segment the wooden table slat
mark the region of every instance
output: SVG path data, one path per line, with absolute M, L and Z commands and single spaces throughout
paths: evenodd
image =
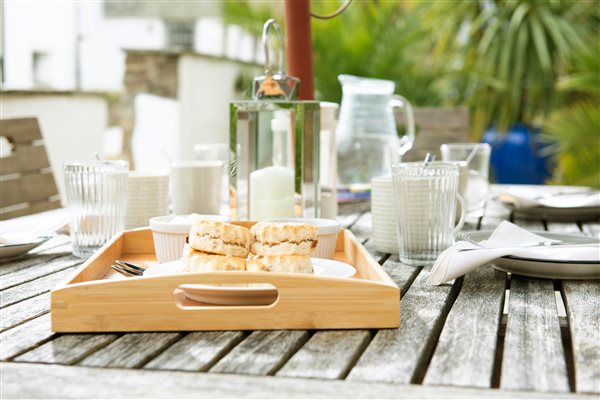
M 392 255 L 386 260 L 382 266 L 385 271 L 392 279 L 400 289 L 401 293 L 401 297 L 404 296 L 407 291 L 419 274 L 421 267 L 405 265 L 399 262 L 398 255 Z
M 18 362 L 34 362 L 56 364 L 72 364 L 77 362 L 83 358 L 113 341 L 118 337 L 116 334 L 65 334 L 58 337 L 14 359 Z
M 501 387 L 505 389 L 565 392 L 569 391 L 569 386 L 556 303 L 553 284 L 552 280 L 531 279 L 513 275 L 511 279 L 511 284 L 508 315 L 501 374 Z
M 46 313 L 50 311 L 50 293 L 45 293 L 4 308 L 0 312 L 0 332 L 2 332 Z
M 428 283 L 429 273 L 423 269 L 401 300 L 401 321 L 399 329 L 385 329 L 379 330 L 355 366 L 350 372 L 347 379 L 354 381 L 370 381 L 404 383 L 412 383 L 419 380 L 426 367 L 445 318 L 455 297 L 457 290 L 453 283 L 435 286 Z
M 588 281 L 563 281 L 561 290 L 566 308 L 569 324 L 575 369 L 575 384 L 577 392 L 591 392 L 600 393 L 600 280 L 590 280 Z
M 15 327 L 0 334 L 0 360 L 5 361 L 24 352 L 29 349 L 38 345 L 55 335 L 50 331 L 50 314 L 46 314 Z
M 6 275 L 32 268 L 34 270 L 55 259 L 65 256 L 65 253 L 53 254 L 26 253 L 28 255 L 14 259 L 4 260 L 0 264 L 0 278 L 2 278 Z
M 235 346 L 242 341 L 245 336 L 243 332 L 237 331 L 213 331 L 209 332 L 194 332 L 189 334 L 174 344 L 144 366 L 147 369 L 179 370 L 192 371 L 206 371 Z
M 44 276 L 72 267 L 76 266 L 82 263 L 82 260 L 70 255 L 62 257 L 55 258 L 41 265 L 37 268 L 27 268 L 3 275 L 0 278 L 0 290 L 5 290 L 12 287 L 23 284 Z
M 275 373 L 294 353 L 298 349 L 308 340 L 309 335 L 307 331 L 295 330 L 280 330 L 278 331 L 254 331 L 244 340 L 210 369 L 210 372 L 246 374 L 253 375 L 270 375 Z
M 78 364 L 84 366 L 121 368 L 137 368 L 143 365 L 181 337 L 181 333 L 128 333 L 81 360 Z
M 383 259 L 384 261 L 389 255 L 385 253 L 378 252 L 375 248 L 375 243 L 373 239 L 371 238 L 372 239 L 368 239 L 364 242 L 362 244 L 365 248 L 374 258 L 376 260 L 381 264 Z
M 77 399 L 93 397 L 104 398 L 227 398 L 344 398 L 382 398 L 413 399 L 417 398 L 472 399 L 494 399 L 498 398 L 511 399 L 598 399 L 591 395 L 577 395 L 569 393 L 542 393 L 411 385 L 397 385 L 356 382 L 274 377 L 258 377 L 234 375 L 204 374 L 176 371 L 109 369 L 23 363 L 1 363 L 0 368 L 2 379 L 2 393 L 4 398 L 58 398 L 62 399 L 69 398 Z
M 370 238 L 372 235 L 372 214 L 369 212 L 364 212 L 349 228 L 353 233 L 359 240 L 364 240 Z
M 28 282 L 21 285 L 0 291 L 0 308 L 8 306 L 44 293 L 48 292 L 63 280 L 75 267 L 70 267 Z
M 354 212 L 352 213 L 340 215 L 337 216 L 336 220 L 341 224 L 342 228 L 346 229 L 356 222 L 360 217 L 362 213 L 363 212 Z
M 448 316 L 424 380 L 425 384 L 482 387 L 481 388 L 491 387 L 496 353 L 506 287 L 506 273 L 494 270 L 491 266 L 487 266 L 466 275 L 460 292 Z
M 277 376 L 325 379 L 340 379 L 345 377 L 371 339 L 371 333 L 367 330 L 354 330 L 342 331 L 322 331 L 316 332 L 304 346 L 277 372 Z

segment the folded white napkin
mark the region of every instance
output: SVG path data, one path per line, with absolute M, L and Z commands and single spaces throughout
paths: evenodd
M 525 209 L 537 207 L 562 208 L 600 207 L 600 192 L 596 191 L 591 191 L 588 193 L 577 193 L 569 194 L 567 193 L 540 197 L 533 192 L 531 196 L 526 193 L 521 193 L 517 194 L 511 193 L 502 193 L 497 197 L 504 203 L 509 204 L 518 209 Z
M 429 279 L 432 284 L 438 285 L 463 275 L 495 259 L 510 255 L 526 258 L 540 258 L 552 260 L 580 260 L 600 262 L 600 252 L 597 246 L 551 247 L 547 247 L 542 243 L 555 243 L 560 242 L 530 232 L 507 221 L 503 221 L 496 229 L 488 239 L 477 244 L 466 241 L 459 241 L 439 255 L 432 268 Z M 467 251 L 463 249 L 474 249 Z

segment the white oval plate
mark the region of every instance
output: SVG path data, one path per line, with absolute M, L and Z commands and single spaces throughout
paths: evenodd
M 346 278 L 352 277 L 356 272 L 355 268 L 348 264 L 334 260 L 318 258 L 311 258 L 315 276 Z M 178 269 L 182 262 L 182 260 L 177 260 L 163 263 L 155 264 L 147 268 L 144 272 L 144 277 L 153 276 L 159 276 L 171 274 L 176 274 Z
M 220 286 L 197 284 L 187 284 L 179 286 L 186 298 L 193 301 L 207 304 L 232 306 L 251 305 L 255 306 L 272 304 L 276 300 L 278 295 L 275 287 L 268 284 L 255 284 L 251 286 Z M 356 272 L 355 268 L 348 264 L 334 260 L 315 258 L 311 258 L 315 276 L 322 276 L 344 278 L 352 277 Z M 147 268 L 144 274 L 145 277 L 159 276 L 171 274 L 176 274 L 183 260 L 177 260 L 153 265 Z
M 15 257 L 25 253 L 37 247 L 51 238 L 53 236 L 34 236 L 26 234 L 8 234 L 1 237 L 0 242 L 0 259 Z

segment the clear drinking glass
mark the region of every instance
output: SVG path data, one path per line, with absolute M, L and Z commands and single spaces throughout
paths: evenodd
M 440 147 L 443 161 L 458 161 L 467 162 L 468 172 L 468 176 L 466 188 L 464 195 L 467 206 L 467 212 L 470 217 L 482 217 L 489 193 L 489 165 L 491 150 L 490 144 L 480 143 L 452 143 L 450 144 L 444 144 Z
M 127 161 L 76 162 L 64 164 L 64 174 L 70 221 L 70 232 L 72 240 L 73 254 L 84 259 L 90 256 L 116 234 L 123 230 L 125 217 L 127 180 L 129 165 Z
M 440 253 L 454 243 L 455 233 L 462 225 L 455 227 L 455 219 L 457 192 L 459 173 L 457 165 L 442 162 L 395 163 L 392 167 L 392 176 L 396 205 L 399 239 L 399 253 L 400 261 L 409 265 L 432 265 Z

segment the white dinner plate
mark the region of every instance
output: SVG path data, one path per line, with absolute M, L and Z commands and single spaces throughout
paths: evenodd
M 528 248 L 527 252 L 532 255 L 527 257 L 517 256 L 506 256 L 492 262 L 492 266 L 499 270 L 526 276 L 553 279 L 600 279 L 600 248 L 591 246 L 589 251 L 583 252 L 584 256 L 577 260 L 571 259 L 565 256 L 566 249 L 558 247 L 550 248 L 541 246 L 537 248 Z M 574 243 L 589 243 L 593 245 L 599 243 L 597 239 L 586 236 L 574 234 L 553 233 L 542 231 L 532 231 L 532 233 L 554 240 L 561 241 L 565 244 Z M 493 231 L 488 230 L 462 233 L 462 237 L 467 240 L 478 243 L 489 238 Z
M 0 259 L 16 257 L 25 253 L 37 247 L 51 238 L 53 236 L 34 236 L 26 234 L 3 234 L 0 238 Z
M 346 278 L 352 277 L 356 272 L 355 268 L 348 264 L 334 260 L 317 258 L 311 258 L 315 276 Z M 155 264 L 147 268 L 144 272 L 144 277 L 153 276 L 159 276 L 171 274 L 176 274 L 183 260 L 177 260 L 168 262 Z
M 273 303 L 277 298 L 278 294 L 276 289 L 273 285 L 267 284 L 252 284 L 248 286 L 190 284 L 186 284 L 179 287 L 183 292 L 186 298 L 193 301 L 207 304 L 218 305 L 236 306 L 243 305 L 268 305 Z M 356 271 L 354 267 L 345 263 L 333 260 L 317 258 L 311 258 L 315 275 L 326 277 L 349 278 L 355 275 Z M 183 260 L 177 260 L 153 265 L 147 268 L 144 273 L 145 277 L 159 276 L 171 274 L 176 274 Z

